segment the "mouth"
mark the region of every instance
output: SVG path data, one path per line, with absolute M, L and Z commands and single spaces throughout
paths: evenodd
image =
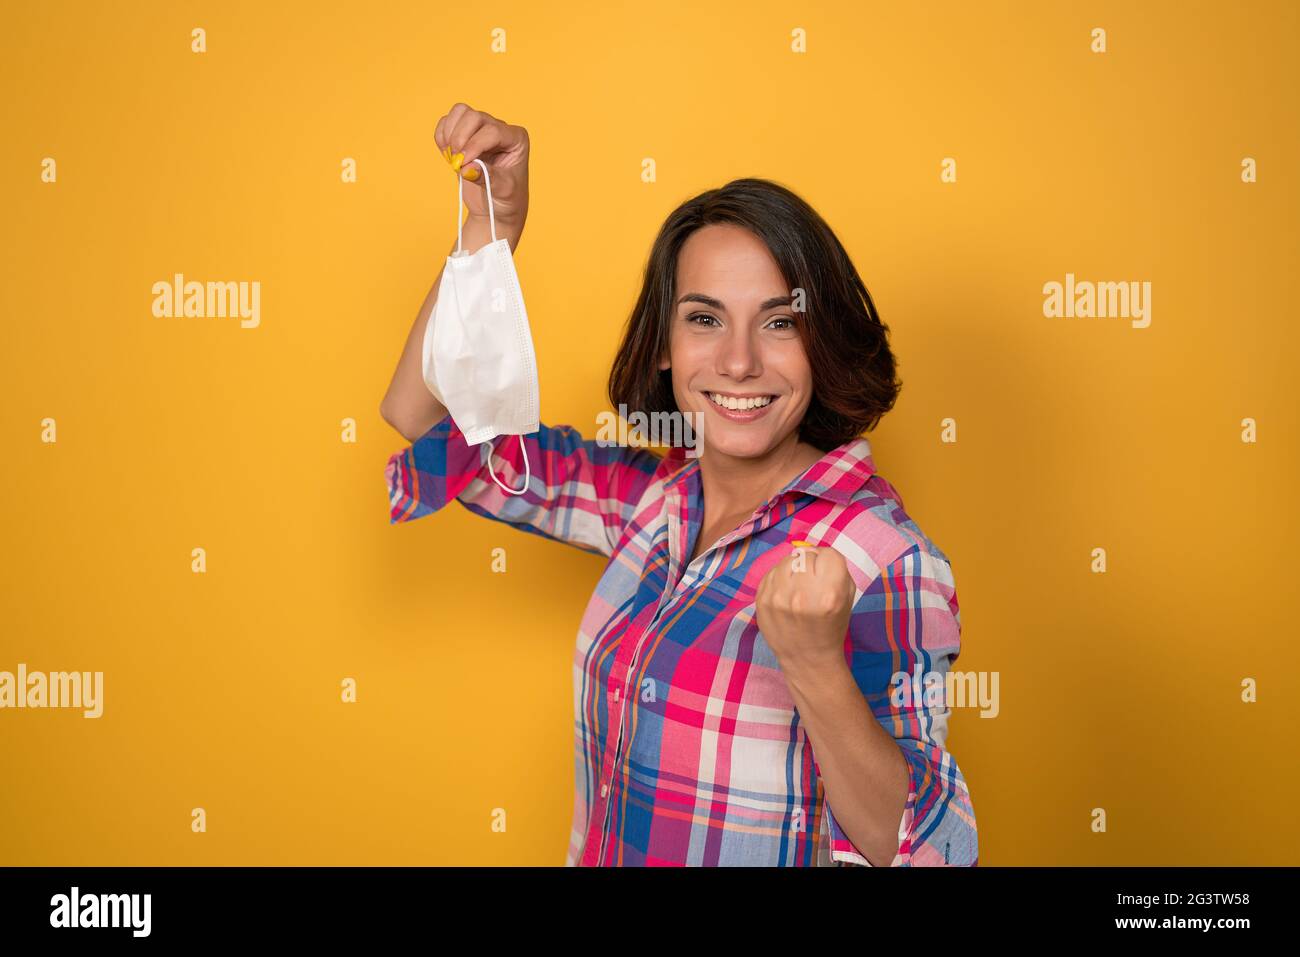
M 713 410 L 721 416 L 731 421 L 748 422 L 759 418 L 765 414 L 780 397 L 772 394 L 754 394 L 743 396 L 729 395 L 705 391 L 704 394 Z

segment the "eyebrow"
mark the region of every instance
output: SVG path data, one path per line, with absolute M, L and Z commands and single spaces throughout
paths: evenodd
M 678 300 L 678 305 L 688 302 L 697 302 L 721 311 L 727 311 L 725 306 L 719 299 L 700 293 L 687 293 Z M 764 311 L 782 306 L 790 305 L 793 301 L 791 296 L 771 297 L 760 304 L 759 311 Z

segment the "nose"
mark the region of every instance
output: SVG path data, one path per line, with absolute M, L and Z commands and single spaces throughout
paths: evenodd
M 738 324 L 730 329 L 719 345 L 716 360 L 716 368 L 718 373 L 737 380 L 759 375 L 763 372 L 758 347 L 749 330 Z

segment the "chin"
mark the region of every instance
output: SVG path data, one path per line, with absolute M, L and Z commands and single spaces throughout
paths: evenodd
M 706 456 L 710 451 L 736 458 L 748 458 L 762 456 L 772 448 L 771 436 L 765 433 L 761 435 L 727 434 L 721 435 L 716 434 L 721 430 L 715 428 L 704 442 L 703 451 Z

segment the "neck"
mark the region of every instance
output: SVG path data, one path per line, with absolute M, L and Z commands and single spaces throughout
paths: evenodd
M 700 452 L 700 470 L 702 489 L 708 511 L 716 517 L 753 511 L 822 457 L 824 453 L 813 445 L 799 441 L 797 430 L 761 457 L 738 457 L 726 454 L 706 445 Z

